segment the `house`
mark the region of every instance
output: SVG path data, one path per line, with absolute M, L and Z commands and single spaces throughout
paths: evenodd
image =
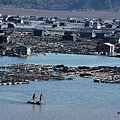
M 67 35 L 74 34 L 74 31 L 70 30 L 66 30 L 68 31 L 64 31 L 64 35 Z
M 48 18 L 44 21 L 46 21 L 46 23 L 51 24 L 56 23 L 57 20 L 59 20 L 55 17 L 51 17 L 53 18 Z
M 3 23 L 1 19 L 0 20 L 0 25 L 2 25 L 2 23 Z
M 23 20 L 20 16 L 16 15 L 18 16 L 9 16 L 7 19 L 8 22 L 18 23 L 22 23 L 23 25 Z
M 19 19 L 15 22 L 17 23 L 24 24 L 24 20 L 23 19 Z
M 101 29 L 101 27 L 102 27 L 100 23 L 96 22 L 93 22 L 93 26 L 92 27 L 94 30 Z
M 52 27 L 55 28 L 59 26 L 57 24 L 53 24 Z
M 88 20 L 86 21 L 85 22 L 85 27 L 90 28 L 93 24 L 93 22 Z
M 36 20 L 38 18 L 35 16 L 30 16 L 29 20 Z
M 94 22 L 93 25 L 93 29 L 97 29 L 97 27 L 98 23 L 96 22 Z
M 64 22 L 60 22 L 59 26 L 65 26 L 68 25 Z
M 116 27 L 116 25 L 112 23 L 106 23 L 104 24 L 106 28 L 113 29 L 117 28 Z
M 75 43 L 76 39 L 76 35 L 74 34 L 68 34 L 64 36 L 63 35 L 63 40 L 70 41 L 74 41 Z
M 6 35 L 1 35 L 0 38 L 0 43 L 9 43 L 10 41 L 10 36 Z
M 69 18 L 69 22 L 76 23 L 78 22 L 78 18 Z
M 44 17 L 40 17 L 36 19 L 39 21 L 44 21 L 48 18 Z
M 16 28 L 16 24 L 14 23 L 8 23 L 8 28 Z
M 12 16 L 10 15 L 6 15 L 8 14 L 4 15 L 3 16 L 3 21 L 7 22 L 8 18 Z
M 120 28 L 119 28 L 115 30 L 115 34 L 116 34 L 120 35 Z
M 6 45 L 0 45 L 0 50 L 2 50 L 6 49 Z
M 44 36 L 45 34 L 45 32 L 43 30 L 39 29 L 34 29 L 33 34 L 35 36 Z
M 86 37 L 84 38 L 91 38 L 92 36 L 92 32 L 82 31 L 80 33 L 80 37 L 82 38 Z
M 0 36 L 5 34 L 4 30 L 0 30 Z
M 27 55 L 27 56 L 31 55 L 31 49 L 25 46 L 19 46 L 17 47 L 12 49 L 13 51 L 19 55 Z
M 103 54 L 114 55 L 114 45 L 109 43 L 101 43 L 103 44 L 98 44 L 96 50 L 98 52 Z
M 85 27 L 89 27 L 90 25 L 90 21 L 85 21 Z
M 113 44 L 119 44 L 120 42 L 120 37 L 118 36 L 106 36 L 103 38 L 104 42 L 107 42 Z
M 95 33 L 95 37 L 96 39 L 100 39 L 104 38 L 105 33 L 101 32 L 99 33 Z

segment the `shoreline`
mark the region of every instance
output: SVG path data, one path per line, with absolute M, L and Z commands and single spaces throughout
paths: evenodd
M 120 19 L 119 12 L 111 11 L 96 11 L 92 10 L 88 11 L 67 11 L 51 10 L 45 10 L 31 9 L 19 8 L 11 6 L 12 7 L 8 6 L 1 6 L 0 9 L 0 13 L 3 14 L 17 15 L 26 16 L 30 16 L 45 17 L 53 17 L 57 16 L 65 18 L 68 17 L 73 17 L 81 19 L 88 18 L 93 18 L 97 19 L 100 18 L 108 20 L 111 20 L 111 18 Z

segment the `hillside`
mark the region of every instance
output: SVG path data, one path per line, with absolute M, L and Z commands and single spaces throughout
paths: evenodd
M 120 10 L 120 0 L 32 0 L 34 1 L 30 0 L 0 0 L 0 4 L 3 5 L 12 5 L 20 7 L 29 8 L 41 9 L 52 10 Z

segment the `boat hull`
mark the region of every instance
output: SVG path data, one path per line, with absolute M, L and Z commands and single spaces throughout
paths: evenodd
M 30 104 L 43 105 L 44 103 L 38 101 L 34 102 L 36 101 L 28 101 L 26 102 Z

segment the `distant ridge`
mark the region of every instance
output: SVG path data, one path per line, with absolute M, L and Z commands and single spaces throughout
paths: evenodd
M 29 8 L 39 9 L 54 10 L 116 10 L 116 11 L 120 10 L 120 0 L 0 0 L 0 4 L 3 5 L 13 5 L 18 7 Z

